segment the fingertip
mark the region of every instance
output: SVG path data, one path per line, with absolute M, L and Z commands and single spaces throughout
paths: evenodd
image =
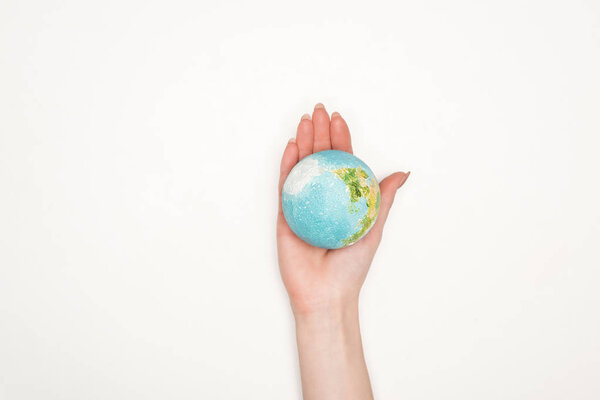
M 314 123 L 319 123 L 325 119 L 326 119 L 328 123 L 330 122 L 330 118 L 328 113 L 324 106 L 320 103 L 313 109 L 312 119 Z
M 319 102 L 315 107 L 313 113 L 312 118 L 314 129 L 314 135 L 313 152 L 317 152 L 331 149 L 330 128 L 330 118 L 324 106 Z
M 403 175 L 400 180 L 398 187 L 398 190 L 401 186 L 405 185 L 404 184 L 407 180 L 410 175 L 411 172 L 409 171 L 407 172 L 402 172 L 402 176 Z
M 379 184 L 382 197 L 382 202 L 383 208 L 389 208 L 394 200 L 396 193 L 401 186 L 405 183 L 410 173 L 401 172 L 397 172 L 390 175 L 383 180 Z
M 298 126 L 296 135 L 297 143 L 299 154 L 299 159 L 301 159 L 308 155 L 312 153 L 314 140 L 314 132 L 312 120 L 311 115 L 307 114 L 304 114 L 301 119 Z
M 298 153 L 299 155 L 298 147 L 294 138 L 289 139 L 282 156 L 280 167 L 279 192 L 281 193 L 282 186 L 285 180 L 292 169 L 298 162 Z
M 281 163 L 281 172 L 289 171 L 298 161 L 298 147 L 296 143 L 296 138 L 292 137 L 288 141 L 283 153 Z
M 345 152 L 352 153 L 352 146 L 350 132 L 347 124 L 340 114 L 339 112 L 333 112 L 331 116 L 330 131 L 332 149 L 336 150 L 340 150 Z
M 401 187 L 406 181 L 408 178 L 410 174 L 410 172 L 406 172 L 398 171 L 400 172 L 396 172 L 389 176 L 390 180 L 393 181 L 393 186 L 397 189 Z

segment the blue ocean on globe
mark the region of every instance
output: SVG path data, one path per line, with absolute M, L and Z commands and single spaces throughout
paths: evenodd
M 336 249 L 348 246 L 356 242 L 369 232 L 378 215 L 380 202 L 380 190 L 377 180 L 370 168 L 358 158 L 349 153 L 335 150 L 328 150 L 312 154 L 302 159 L 292 170 L 285 181 L 282 192 L 282 205 L 285 218 L 289 226 L 296 235 L 311 245 L 328 249 Z

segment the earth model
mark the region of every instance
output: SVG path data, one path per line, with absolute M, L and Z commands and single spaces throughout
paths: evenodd
M 352 245 L 368 233 L 377 218 L 380 204 L 380 190 L 377 180 L 370 168 L 363 162 L 352 154 L 335 150 L 328 150 L 312 154 L 302 159 L 291 171 L 284 184 L 282 194 L 282 207 L 285 218 L 292 231 L 304 241 L 314 246 L 329 249 L 336 249 Z

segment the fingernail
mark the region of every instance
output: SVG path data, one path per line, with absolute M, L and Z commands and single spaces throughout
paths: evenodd
M 311 118 L 312 117 L 308 114 L 304 114 L 303 116 L 302 114 L 301 120 L 310 120 Z
M 325 108 L 323 104 L 322 103 L 318 103 L 315 105 L 315 109 L 320 109 L 320 108 L 324 109 Z
M 334 112 L 331 114 L 331 118 L 340 117 L 341 117 L 340 113 L 336 112 Z
M 404 181 L 403 179 L 402 184 L 404 184 L 407 180 L 410 175 L 411 171 L 409 171 L 405 174 Z
M 293 137 L 289 139 L 288 143 L 296 143 L 296 139 L 297 138 Z

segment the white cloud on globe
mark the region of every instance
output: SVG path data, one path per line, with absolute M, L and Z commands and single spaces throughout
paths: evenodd
M 313 178 L 318 176 L 324 172 L 323 168 L 319 166 L 318 160 L 311 158 L 306 158 L 299 162 L 292 170 L 288 176 L 284 184 L 283 191 L 290 195 L 296 195 L 302 191 L 303 189 Z

